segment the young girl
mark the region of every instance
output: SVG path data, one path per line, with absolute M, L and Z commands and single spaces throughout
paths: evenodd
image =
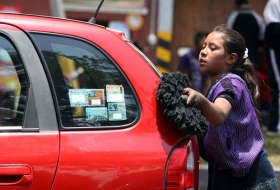
M 211 80 L 211 85 L 206 96 L 190 88 L 184 88 L 184 94 L 188 94 L 187 105 L 195 106 L 200 109 L 202 113 L 209 122 L 208 130 L 204 138 L 204 143 L 200 151 L 201 156 L 208 161 L 209 171 L 208 190 L 229 190 L 257 189 L 272 190 L 277 189 L 277 184 L 275 172 L 267 157 L 267 153 L 263 149 L 264 141 L 255 108 L 259 94 L 254 68 L 251 62 L 247 59 L 248 53 L 243 37 L 237 32 L 223 25 L 218 25 L 207 37 L 200 53 L 199 60 L 200 70 L 210 76 Z

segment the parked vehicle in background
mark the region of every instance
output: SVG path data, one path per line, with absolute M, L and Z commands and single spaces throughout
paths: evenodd
M 31 15 L 2 13 L 0 17 L 0 57 L 8 62 L 0 63 L 0 83 L 8 87 L 13 93 L 8 96 L 1 96 L 1 102 L 6 98 L 13 101 L 7 108 L 3 105 L 0 109 L 7 110 L 9 114 L 0 114 L 0 154 L 0 189 L 68 190 L 89 189 L 116 190 L 129 189 L 133 190 L 144 189 L 160 190 L 165 189 L 198 189 L 198 164 L 199 158 L 196 138 L 187 136 L 178 132 L 166 118 L 156 101 L 156 91 L 161 75 L 150 61 L 121 32 L 87 22 Z

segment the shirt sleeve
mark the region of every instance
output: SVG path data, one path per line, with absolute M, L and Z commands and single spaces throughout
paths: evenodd
M 232 106 L 238 102 L 241 98 L 244 91 L 245 89 L 246 91 L 246 86 L 240 81 L 238 79 L 230 78 L 225 78 L 220 81 L 215 90 L 213 96 L 213 102 L 218 98 L 223 98 L 229 101 L 229 102 Z
M 270 23 L 276 22 L 280 22 L 280 1 L 278 0 L 269 0 L 266 4 L 264 9 L 263 14 L 265 21 L 267 25 Z

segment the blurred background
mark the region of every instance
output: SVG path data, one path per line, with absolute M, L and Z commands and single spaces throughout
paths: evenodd
M 117 29 L 125 32 L 126 37 L 136 44 L 143 52 L 158 68 L 162 72 L 172 72 L 177 70 L 179 58 L 188 48 L 193 46 L 193 37 L 197 31 L 211 31 L 216 25 L 225 23 L 226 17 L 235 7 L 234 1 L 214 0 L 122 0 L 105 0 L 100 10 L 96 19 L 96 23 L 102 25 Z M 30 0 L 0 0 L 0 12 L 12 12 L 52 16 L 88 21 L 94 14 L 101 0 L 42 0 L 38 1 Z M 263 10 L 267 0 L 255 0 L 250 2 L 251 7 L 259 14 L 263 16 Z

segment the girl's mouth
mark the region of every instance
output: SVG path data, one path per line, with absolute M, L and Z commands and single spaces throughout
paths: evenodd
M 205 64 L 207 62 L 205 60 L 201 58 L 200 60 L 199 58 L 199 63 L 201 64 Z

